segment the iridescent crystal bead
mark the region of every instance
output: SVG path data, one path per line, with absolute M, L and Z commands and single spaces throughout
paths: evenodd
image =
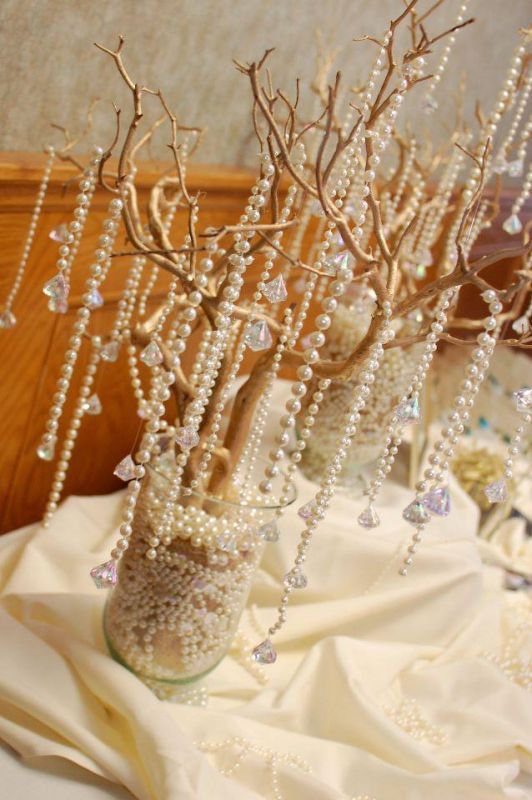
M 309 501 L 298 509 L 298 514 L 302 519 L 306 520 L 310 518 L 314 513 L 315 509 L 315 505 L 314 501 Z
M 377 513 L 370 503 L 367 508 L 363 510 L 357 519 L 358 524 L 367 529 L 377 528 L 380 524 L 380 520 Z
M 517 159 L 507 163 L 507 172 L 510 177 L 519 177 L 523 174 L 524 164 L 523 159 Z
M 69 237 L 69 232 L 68 227 L 64 222 L 49 232 L 49 238 L 57 242 L 62 243 L 66 242 Z
M 65 275 L 61 272 L 47 281 L 44 285 L 42 291 L 47 296 L 54 299 L 60 299 L 62 298 L 67 299 L 69 291 L 69 283 Z
M 506 501 L 508 497 L 508 493 L 506 483 L 503 478 L 487 485 L 484 489 L 484 494 L 491 503 L 502 503 Z
M 402 515 L 404 519 L 414 526 L 422 525 L 426 523 L 430 520 L 430 516 L 422 501 L 416 499 L 409 504 L 403 511 Z
M 266 541 L 271 543 L 279 541 L 280 535 L 278 525 L 276 520 L 274 519 L 260 526 L 258 530 L 258 535 Z
M 96 310 L 104 305 L 104 300 L 101 294 L 98 289 L 95 287 L 89 292 L 86 304 L 90 310 Z
M 302 589 L 306 588 L 308 584 L 308 580 L 305 574 L 298 568 L 294 568 L 289 572 L 285 575 L 284 582 L 288 585 L 295 589 Z
M 278 303 L 284 301 L 288 295 L 285 283 L 282 274 L 279 274 L 278 276 L 264 285 L 262 292 L 263 294 L 270 303 Z
M 438 108 L 438 103 L 432 95 L 427 95 L 422 103 L 422 110 L 426 115 L 430 115 L 434 113 Z
M 268 349 L 272 346 L 272 337 L 268 326 L 265 320 L 258 320 L 248 325 L 244 337 L 245 344 L 254 352 L 260 351 Z
M 532 388 L 527 387 L 513 393 L 513 397 L 516 405 L 516 409 L 520 412 L 524 413 L 528 412 L 532 410 Z
M 515 235 L 521 232 L 523 228 L 522 224 L 517 214 L 512 214 L 503 222 L 502 227 L 505 232 L 511 235 Z
M 37 448 L 36 452 L 39 458 L 44 461 L 52 461 L 54 457 L 55 453 L 55 447 L 57 439 L 54 435 L 48 439 L 42 441 Z
M 199 444 L 200 439 L 199 435 L 195 430 L 195 429 L 189 426 L 185 426 L 178 429 L 175 435 L 176 442 L 185 450 L 191 449 Z
M 266 639 L 253 649 L 252 656 L 254 661 L 260 664 L 271 664 L 275 662 L 277 658 L 277 654 L 270 640 Z
M 395 414 L 399 422 L 403 424 L 406 424 L 420 420 L 420 411 L 419 400 L 417 396 L 415 396 L 400 403 L 395 410 Z
M 526 335 L 530 330 L 530 321 L 527 315 L 524 315 L 513 321 L 512 326 L 513 330 L 520 335 Z
M 115 340 L 111 340 L 104 345 L 101 350 L 101 358 L 105 361 L 111 363 L 116 362 L 118 358 L 119 352 L 119 343 Z
M 14 314 L 9 310 L 5 310 L 0 316 L 0 328 L 5 330 L 13 328 L 16 324 L 16 318 Z
M 136 465 L 131 455 L 128 455 L 121 460 L 117 465 L 113 473 L 115 475 L 125 482 L 127 482 L 135 478 L 135 469 Z
M 163 354 L 158 344 L 155 340 L 152 340 L 141 352 L 139 357 L 141 361 L 149 367 L 153 367 L 162 363 L 164 359 Z
M 423 504 L 428 511 L 440 516 L 445 516 L 449 515 L 451 509 L 449 488 L 447 486 L 443 486 L 431 490 L 423 496 L 422 500 Z
M 336 274 L 339 269 L 349 267 L 350 255 L 348 251 L 340 251 L 326 260 L 322 269 L 328 274 L 332 276 L 336 276 Z
M 92 415 L 97 415 L 101 414 L 102 410 L 102 405 L 98 395 L 95 393 L 92 395 L 83 402 L 83 409 L 87 414 Z
M 95 584 L 98 589 L 106 588 L 110 588 L 116 585 L 117 579 L 117 572 L 116 563 L 113 559 L 96 566 L 90 570 L 90 574 Z

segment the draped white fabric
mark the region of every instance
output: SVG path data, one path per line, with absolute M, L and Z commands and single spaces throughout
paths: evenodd
M 451 517 L 432 521 L 408 578 L 398 576 L 398 553 L 403 553 L 413 530 L 401 520 L 401 510 L 411 499 L 411 491 L 393 482 L 385 488 L 378 508 L 382 527 L 368 533 L 355 524 L 363 502 L 339 493 L 317 535 L 306 568 L 309 588 L 294 593 L 286 625 L 276 640 L 279 661 L 267 669 L 268 683 L 262 686 L 245 667 L 236 649 L 208 679 L 209 705 L 203 708 L 159 702 L 141 682 L 107 656 L 100 626 L 105 593 L 98 593 L 88 577 L 90 567 L 106 558 L 118 520 L 121 495 L 67 499 L 47 532 L 34 525 L 0 538 L 0 639 L 0 737 L 27 759 L 56 755 L 125 787 L 139 800 L 254 800 L 272 797 L 271 755 L 277 754 L 279 789 L 284 800 L 349 800 L 363 794 L 379 800 L 525 800 L 532 797 L 532 694 L 524 688 L 532 657 L 532 613 L 530 599 L 521 593 L 503 592 L 500 569 L 482 566 L 475 536 L 478 515 L 470 499 L 453 483 Z M 282 542 L 269 546 L 242 622 L 242 635 L 255 644 L 274 617 L 282 577 L 290 565 L 301 526 L 294 507 L 284 518 Z M 228 743 L 216 755 L 206 756 L 197 743 L 213 745 L 240 736 L 253 748 L 229 778 L 219 771 L 233 765 L 242 746 Z M 300 504 L 307 501 L 316 487 L 300 478 Z M 296 754 L 310 766 L 310 772 L 289 760 Z M 526 565 L 531 551 L 520 547 L 518 556 Z M 505 650 L 506 663 L 493 658 Z

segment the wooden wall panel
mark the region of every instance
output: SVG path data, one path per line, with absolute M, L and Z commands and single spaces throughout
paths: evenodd
M 71 328 L 109 197 L 100 190 L 96 193 L 72 279 L 71 309 L 66 316 L 50 314 L 41 290 L 46 280 L 54 275 L 58 244 L 47 235 L 55 226 L 69 220 L 77 190 L 71 166 L 59 164 L 52 177 L 22 287 L 13 309 L 19 322 L 13 330 L 0 332 L 0 532 L 9 531 L 41 517 L 53 474 L 53 465 L 39 460 L 34 453 L 41 436 Z M 105 407 L 103 416 L 84 417 L 65 488 L 65 495 L 107 493 L 123 484 L 111 475 L 115 465 L 131 447 L 139 426 L 127 377 L 126 353 L 123 349 L 118 363 L 103 366 L 96 383 L 96 389 Z M 11 285 L 19 260 L 45 158 L 36 154 L 0 153 L 0 310 Z M 244 170 L 200 166 L 190 168 L 188 180 L 191 191 L 202 189 L 208 193 L 202 200 L 204 225 L 218 225 L 237 220 L 246 201 L 254 175 Z M 92 330 L 102 334 L 109 330 L 115 311 L 119 288 L 123 286 L 129 259 L 115 259 L 105 287 L 106 306 L 94 316 Z M 485 311 L 476 291 L 465 290 L 461 300 L 462 311 L 480 317 Z M 82 353 L 62 419 L 60 433 L 68 424 L 77 393 L 77 379 L 87 353 L 85 348 Z M 503 239 L 507 244 L 510 238 L 503 233 L 497 220 L 477 248 L 478 253 Z M 140 197 L 143 202 L 155 173 L 148 170 L 139 172 Z M 499 285 L 506 283 L 512 264 L 497 265 L 493 272 Z M 176 242 L 185 227 L 185 216 L 178 213 L 174 230 Z M 504 195 L 501 219 L 508 215 L 512 196 Z M 168 279 L 163 275 L 157 285 L 161 290 Z

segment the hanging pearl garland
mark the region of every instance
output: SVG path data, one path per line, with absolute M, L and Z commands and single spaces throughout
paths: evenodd
M 16 323 L 16 318 L 12 310 L 13 305 L 20 288 L 31 251 L 32 246 L 39 219 L 46 194 L 56 154 L 56 150 L 52 145 L 45 149 L 48 154 L 33 211 L 21 258 L 16 273 L 13 283 L 5 302 L 3 311 L 0 315 L 0 330 L 13 328 Z

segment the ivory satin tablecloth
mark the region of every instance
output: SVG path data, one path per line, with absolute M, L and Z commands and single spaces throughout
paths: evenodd
M 401 520 L 401 509 L 412 499 L 410 490 L 389 482 L 379 504 L 381 527 L 368 533 L 355 524 L 363 501 L 338 493 L 314 540 L 306 570 L 309 588 L 294 593 L 286 626 L 276 640 L 279 658 L 266 672 L 269 682 L 262 686 L 242 663 L 242 654 L 235 649 L 208 678 L 209 704 L 204 708 L 160 702 L 142 683 L 108 656 L 100 627 L 105 594 L 96 590 L 88 575 L 90 567 L 106 558 L 117 526 L 122 493 L 103 497 L 69 498 L 59 510 L 49 531 L 33 525 L 0 538 L 0 738 L 36 766 L 49 756 L 68 760 L 122 787 L 141 800 L 251 800 L 273 797 L 270 757 L 278 754 L 279 789 L 284 800 L 347 800 L 366 795 L 377 800 L 524 800 L 532 797 L 532 694 L 523 687 L 532 659 L 532 614 L 530 596 L 502 591 L 502 571 L 482 566 L 475 539 L 477 509 L 454 483 L 452 516 L 431 522 L 408 578 L 398 576 L 398 555 L 408 543 L 412 529 Z M 295 508 L 310 498 L 315 487 L 300 477 L 298 503 L 286 515 L 281 543 L 269 545 L 241 623 L 242 638 L 256 644 L 273 618 L 283 575 L 289 567 L 301 526 Z M 233 766 L 240 748 L 230 743 L 213 756 L 204 754 L 197 743 L 215 744 L 238 737 L 263 752 L 250 752 L 229 778 L 219 771 Z M 504 650 L 516 660 L 502 669 L 495 657 Z M 91 797 L 86 792 L 78 795 L 73 782 L 69 797 Z M 290 758 L 297 755 L 310 767 L 295 764 Z

